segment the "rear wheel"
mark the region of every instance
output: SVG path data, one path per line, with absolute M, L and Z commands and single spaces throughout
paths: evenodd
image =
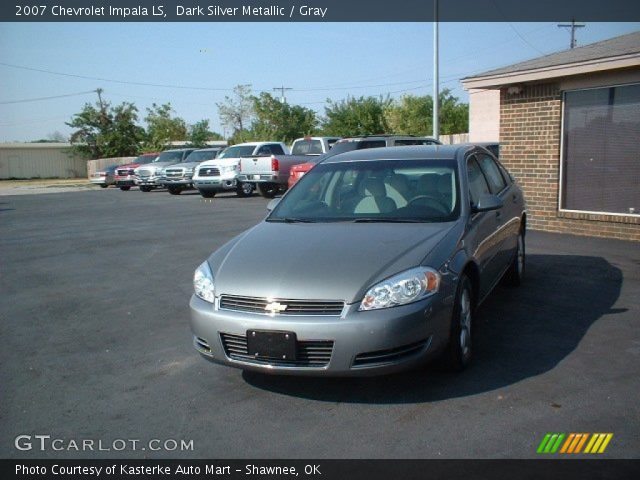
M 129 191 L 131 187 L 129 186 L 120 186 L 119 188 L 123 191 Z
M 445 353 L 445 358 L 448 368 L 453 371 L 461 371 L 471 362 L 473 351 L 473 290 L 470 278 L 464 275 L 459 282 L 456 294 L 451 323 L 451 328 L 449 344 Z
M 248 197 L 252 195 L 253 191 L 253 186 L 251 183 L 243 182 L 238 182 L 237 186 L 236 187 L 236 192 L 237 196 L 242 197 Z
M 140 191 L 147 193 L 151 191 L 152 189 L 151 187 L 147 186 L 140 186 Z
M 518 236 L 516 253 L 515 254 L 511 264 L 505 276 L 505 282 L 509 285 L 515 287 L 521 285 L 524 277 L 526 263 L 525 250 L 525 240 L 524 233 L 520 232 Z
M 258 183 L 258 189 L 261 195 L 266 198 L 270 198 L 270 199 L 275 197 L 279 191 L 279 185 L 274 183 Z
M 182 192 L 182 188 L 178 187 L 167 187 L 170 194 L 173 195 L 178 195 Z
M 202 197 L 207 198 L 211 198 L 215 197 L 216 193 L 215 191 L 205 190 L 199 190 L 200 193 Z
M 100 187 L 102 188 L 106 188 L 109 186 L 106 184 L 100 184 Z

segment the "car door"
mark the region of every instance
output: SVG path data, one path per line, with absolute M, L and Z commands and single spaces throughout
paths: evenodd
M 499 197 L 503 202 L 503 207 L 496 211 L 497 225 L 497 236 L 499 244 L 498 252 L 496 257 L 497 267 L 500 274 L 508 267 L 515 253 L 515 249 L 517 245 L 517 235 L 519 230 L 520 214 L 518 208 L 517 195 L 513 190 L 511 183 L 504 176 L 497 163 L 491 155 L 484 153 L 478 153 L 477 158 L 479 165 L 487 180 L 491 192 Z
M 498 280 L 501 272 L 497 257 L 499 250 L 498 226 L 500 216 L 497 211 L 471 213 L 468 236 L 472 253 L 478 263 L 480 272 L 480 298 L 484 297 Z M 466 165 L 467 178 L 469 189 L 469 195 L 472 208 L 476 205 L 481 196 L 492 193 L 488 182 L 474 153 L 467 158 Z

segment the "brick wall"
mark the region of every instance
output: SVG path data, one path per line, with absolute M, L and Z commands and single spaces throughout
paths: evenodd
M 514 176 L 523 188 L 528 207 L 528 227 L 532 229 L 592 236 L 607 237 L 640 241 L 640 218 L 635 217 L 563 212 L 558 212 L 561 118 L 562 96 L 557 83 L 524 85 L 519 93 L 509 93 L 506 87 L 500 90 L 500 125 L 501 161 Z

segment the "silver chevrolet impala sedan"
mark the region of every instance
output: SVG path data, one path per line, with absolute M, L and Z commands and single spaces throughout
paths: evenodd
M 190 306 L 195 348 L 208 360 L 244 369 L 281 374 L 342 376 L 384 374 L 415 366 L 437 356 L 443 358 L 453 371 L 469 365 L 474 353 L 474 314 L 478 306 L 501 279 L 514 286 L 521 283 L 525 267 L 526 211 L 522 191 L 495 157 L 480 145 L 398 147 L 361 150 L 333 156 L 315 166 L 281 199 L 272 200 L 267 218 L 221 247 L 196 269 Z

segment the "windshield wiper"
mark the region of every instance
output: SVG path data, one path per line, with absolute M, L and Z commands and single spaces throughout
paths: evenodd
M 350 220 L 354 223 L 424 223 L 428 222 L 428 220 L 409 218 L 382 217 L 364 217 L 362 218 L 357 218 Z
M 272 222 L 294 223 L 314 223 L 317 221 L 316 220 L 304 218 L 288 217 L 285 217 L 281 218 L 270 218 L 266 220 Z

